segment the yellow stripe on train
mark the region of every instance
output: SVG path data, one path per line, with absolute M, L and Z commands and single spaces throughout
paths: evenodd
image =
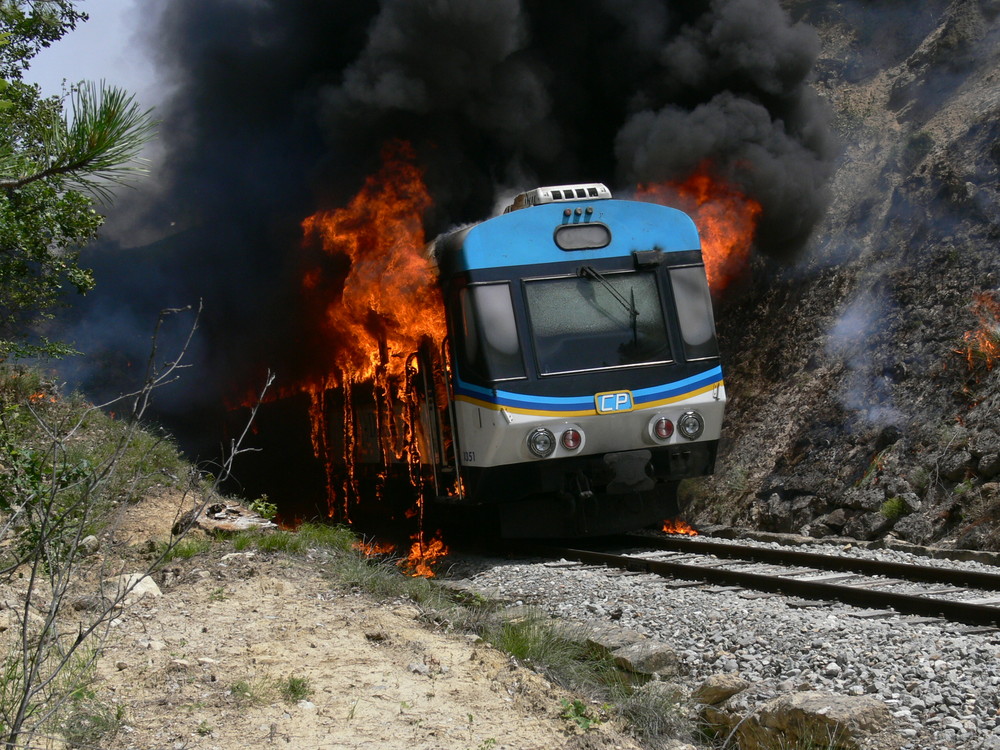
M 559 411 L 543 410 L 537 410 L 498 404 L 460 394 L 455 396 L 454 400 L 495 411 L 503 410 L 512 413 L 529 416 L 560 417 L 574 417 L 593 416 L 598 414 L 596 408 L 587 410 L 563 410 Z M 689 399 L 714 390 L 724 384 L 721 380 L 715 383 L 675 396 L 651 402 L 647 402 L 636 405 L 634 410 L 638 411 L 655 408 Z

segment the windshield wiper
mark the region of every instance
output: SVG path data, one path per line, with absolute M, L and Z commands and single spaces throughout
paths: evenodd
M 578 273 L 579 278 L 589 277 L 598 281 L 609 291 L 628 313 L 633 334 L 633 344 L 637 343 L 637 318 L 639 314 L 636 308 L 634 300 L 634 288 L 630 288 L 630 299 L 626 299 L 609 281 L 606 277 L 594 268 L 590 266 L 580 266 Z

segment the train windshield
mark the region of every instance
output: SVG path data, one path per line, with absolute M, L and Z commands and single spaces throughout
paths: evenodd
M 580 276 L 529 280 L 525 282 L 526 297 L 540 374 L 547 375 L 670 362 L 672 358 L 656 278 L 654 271 L 611 273 L 600 273 L 589 267 L 583 267 Z

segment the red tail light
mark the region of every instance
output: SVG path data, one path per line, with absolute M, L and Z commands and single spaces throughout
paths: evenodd
M 674 429 L 673 423 L 665 417 L 661 417 L 655 422 L 653 427 L 656 437 L 662 440 L 667 440 L 673 435 Z
M 570 428 L 564 432 L 561 437 L 561 441 L 564 448 L 568 450 L 576 450 L 582 445 L 582 435 L 578 430 Z

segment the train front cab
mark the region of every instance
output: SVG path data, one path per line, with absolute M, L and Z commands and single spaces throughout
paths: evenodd
M 709 293 L 694 225 L 684 213 L 658 205 L 590 196 L 582 200 L 553 200 L 507 213 L 440 241 L 437 254 L 449 319 L 452 454 L 462 481 L 449 502 L 490 509 L 504 537 L 564 537 L 607 534 L 644 527 L 676 515 L 676 489 L 680 479 L 710 474 L 714 469 L 725 398 Z

